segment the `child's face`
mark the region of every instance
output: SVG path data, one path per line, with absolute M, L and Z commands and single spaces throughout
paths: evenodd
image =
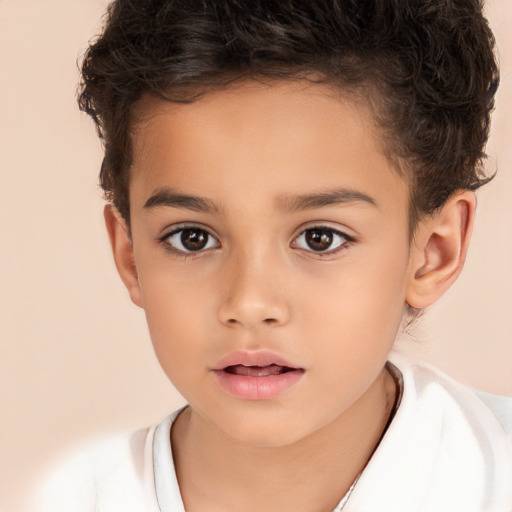
M 234 440 L 247 444 L 272 446 L 289 444 L 323 428 L 346 410 L 373 384 L 383 368 L 403 316 L 409 261 L 408 220 L 408 188 L 384 156 L 371 115 L 364 107 L 343 99 L 325 86 L 298 83 L 262 84 L 250 82 L 225 91 L 210 93 L 192 104 L 178 105 L 154 99 L 144 101 L 145 116 L 134 135 L 134 158 L 130 194 L 133 249 L 138 281 L 130 290 L 133 301 L 144 307 L 157 357 L 170 379 L 202 418 Z M 273 376 L 244 376 L 241 364 L 266 366 L 272 362 L 295 369 Z M 263 374 L 283 370 L 275 366 L 256 370 Z M 259 352 L 271 353 L 268 358 L 258 359 Z

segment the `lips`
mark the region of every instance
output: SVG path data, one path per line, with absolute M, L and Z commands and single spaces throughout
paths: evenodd
M 305 372 L 304 368 L 298 367 L 275 354 L 261 351 L 263 352 L 236 352 L 219 361 L 212 369 L 222 390 L 237 398 L 247 400 L 268 400 L 279 397 L 301 379 Z
M 228 355 L 213 366 L 213 370 L 223 370 L 227 367 L 241 365 L 248 367 L 255 366 L 264 367 L 274 365 L 294 369 L 298 369 L 299 367 L 291 362 L 288 361 L 277 354 L 267 351 L 255 351 L 253 352 L 239 351 Z
M 296 369 L 281 365 L 273 364 L 266 366 L 247 366 L 239 364 L 240 365 L 231 365 L 224 368 L 224 371 L 230 374 L 243 376 L 250 377 L 261 377 L 273 375 L 279 375 L 291 371 L 295 371 Z

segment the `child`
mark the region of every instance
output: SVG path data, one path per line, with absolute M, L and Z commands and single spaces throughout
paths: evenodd
M 272 1 L 210 0 L 118 0 L 110 6 L 103 33 L 85 55 L 80 105 L 95 120 L 106 151 L 100 179 L 108 201 L 104 214 L 117 268 L 133 302 L 145 311 L 154 348 L 162 368 L 190 405 L 151 428 L 108 440 L 71 460 L 48 485 L 48 510 L 63 511 L 339 511 L 510 512 L 512 508 L 512 449 L 501 412 L 511 401 L 483 402 L 471 391 L 430 366 L 414 364 L 391 351 L 399 327 L 438 299 L 454 282 L 462 269 L 474 219 L 476 189 L 491 179 L 483 174 L 482 162 L 498 75 L 493 54 L 493 38 L 477 0 Z

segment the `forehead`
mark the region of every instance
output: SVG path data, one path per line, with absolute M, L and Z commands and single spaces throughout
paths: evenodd
M 370 196 L 383 196 L 375 202 L 407 201 L 406 186 L 387 158 L 381 135 L 371 110 L 352 94 L 345 94 L 337 88 L 304 81 L 267 83 L 246 81 L 222 90 L 208 93 L 194 103 L 178 104 L 146 96 L 138 106 L 138 121 L 133 132 L 133 160 L 130 193 L 132 207 L 139 205 L 159 188 L 168 187 L 203 196 L 205 191 L 236 196 L 260 194 L 276 201 L 285 194 L 302 194 L 308 191 L 342 188 L 359 191 Z

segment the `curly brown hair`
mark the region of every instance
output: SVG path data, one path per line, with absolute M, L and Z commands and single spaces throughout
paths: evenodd
M 89 47 L 83 60 L 79 99 L 80 108 L 94 119 L 106 151 L 99 178 L 107 200 L 112 201 L 128 223 L 130 218 L 129 191 L 131 156 L 130 134 L 135 122 L 134 107 L 144 94 L 148 93 L 172 102 L 191 102 L 209 91 L 248 77 L 287 79 L 306 78 L 310 76 L 338 87 L 367 94 L 385 136 L 390 156 L 399 164 L 395 167 L 407 177 L 410 185 L 410 216 L 412 227 L 421 215 L 435 213 L 455 190 L 474 190 L 490 180 L 483 170 L 484 150 L 499 77 L 494 52 L 494 37 L 483 14 L 482 1 L 475 0 L 116 0 L 108 7 L 102 33 Z

